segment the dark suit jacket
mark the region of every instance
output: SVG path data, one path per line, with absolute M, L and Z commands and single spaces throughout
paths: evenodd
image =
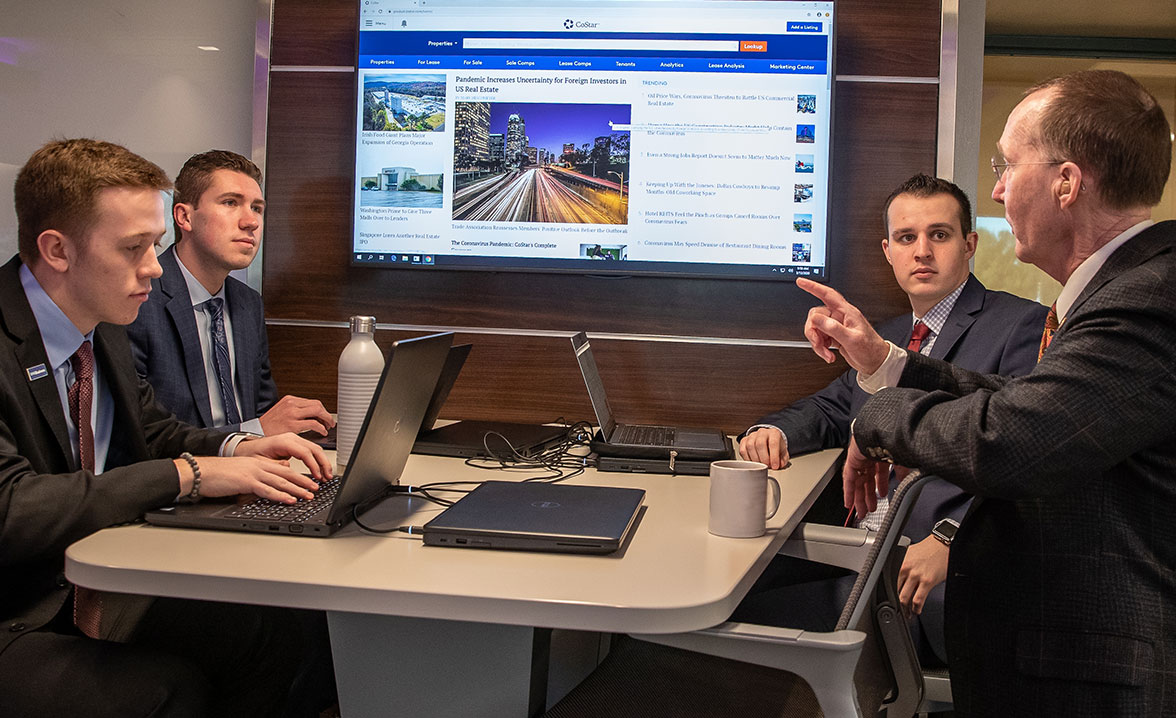
M 977 496 L 952 548 L 947 586 L 948 647 L 956 712 L 963 715 L 1176 716 L 1176 421 L 1176 221 L 1150 227 L 1115 251 L 1080 295 L 1035 371 L 1018 379 L 983 376 L 922 357 L 910 356 L 900 387 L 879 392 L 861 408 L 854 437 L 865 451 L 888 451 L 897 462 L 935 473 Z
M 975 371 L 1015 376 L 1028 373 L 1036 363 L 1038 348 L 1047 310 L 1040 304 L 1005 293 L 987 290 L 974 276 L 970 276 L 929 355 Z M 849 425 L 869 397 L 857 384 L 857 371 L 852 370 L 843 374 L 822 390 L 756 422 L 779 426 L 787 436 L 790 454 L 798 454 L 844 446 L 849 442 Z M 935 480 L 925 486 L 903 532 L 915 542 L 926 538 L 937 521 L 946 517 L 963 519 L 969 496 L 950 483 Z M 902 347 L 909 343 L 912 327 L 911 314 L 907 313 L 879 325 L 878 332 L 886 339 Z
M 0 268 L 0 653 L 21 634 L 45 626 L 63 606 L 71 588 L 63 576 L 64 552 L 71 543 L 108 526 L 138 519 L 144 511 L 173 503 L 180 487 L 172 460 L 184 451 L 214 456 L 224 438 L 224 433 L 197 429 L 180 422 L 155 402 L 151 387 L 136 375 L 124 328 L 100 323 L 94 334 L 94 355 L 115 402 L 114 424 L 105 472 L 99 475 L 78 469 L 70 446 L 66 421 L 38 327 L 18 278 L 19 259 L 15 258 Z M 31 380 L 26 370 L 43 364 L 49 374 Z
M 189 293 L 172 245 L 158 257 L 164 273 L 152 282 L 152 291 L 134 323 L 127 327 L 137 370 L 154 388 L 157 400 L 172 411 L 181 420 L 199 427 L 212 428 L 211 407 L 197 327 Z M 277 401 L 277 391 L 271 375 L 268 354 L 268 344 L 261 297 L 258 293 L 230 276 L 225 283 L 226 310 L 231 317 L 237 388 L 240 399 L 239 409 L 243 420 L 257 418 Z M 239 424 L 222 427 L 232 431 L 239 430 Z

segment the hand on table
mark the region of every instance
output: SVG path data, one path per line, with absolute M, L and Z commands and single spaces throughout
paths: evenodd
M 790 457 L 787 449 L 787 445 L 782 432 L 773 428 L 761 427 L 750 432 L 739 442 L 739 454 L 743 460 L 761 462 L 774 470 L 781 469 L 787 465 Z

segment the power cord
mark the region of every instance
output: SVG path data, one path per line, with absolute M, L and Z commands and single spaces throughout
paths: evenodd
M 522 453 L 504 436 L 497 432 L 488 432 L 482 437 L 486 456 L 466 459 L 465 464 L 478 469 L 530 473 L 544 471 L 541 475 L 528 477 L 521 481 L 557 483 L 581 474 L 594 463 L 587 457 L 571 453 L 576 449 L 589 445 L 592 437 L 592 426 L 587 422 L 577 422 L 567 426 L 564 437 L 557 443 L 537 453 Z M 399 494 L 423 499 L 445 507 L 451 506 L 458 500 L 436 496 L 435 492 L 467 494 L 482 481 L 443 481 L 417 485 L 398 485 L 389 487 L 383 496 Z M 361 530 L 375 534 L 405 533 L 415 537 L 421 533 L 423 527 L 405 525 L 382 529 L 371 527 L 360 522 L 358 506 L 352 508 L 352 519 Z M 552 423 L 562 423 L 562 418 Z

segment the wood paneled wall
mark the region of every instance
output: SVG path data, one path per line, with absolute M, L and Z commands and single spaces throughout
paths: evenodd
M 271 71 L 266 173 L 267 213 L 263 278 L 274 375 L 282 392 L 321 398 L 331 408 L 335 403 L 335 362 L 347 339 L 346 329 L 285 324 L 283 320 L 343 322 L 352 314 L 373 314 L 380 323 L 515 329 L 517 334 L 462 333 L 457 340 L 476 344 L 442 417 L 536 421 L 591 418 L 591 410 L 567 336 L 576 331 L 742 339 L 746 342 L 684 342 L 641 340 L 593 340 L 594 351 L 616 412 L 626 421 L 713 425 L 739 431 L 760 416 L 819 388 L 846 367 L 825 365 L 806 349 L 757 344 L 754 340 L 802 340 L 803 317 L 814 302 L 791 283 L 679 278 L 605 278 L 581 275 L 370 269 L 349 267 L 355 72 Z M 938 85 L 885 81 L 885 77 L 938 77 L 940 6 L 935 0 L 843 0 L 838 7 L 834 112 L 830 282 L 876 320 L 910 310 L 880 252 L 882 202 L 891 189 L 916 171 L 935 172 Z M 271 66 L 354 66 L 357 0 L 275 0 Z M 385 347 L 401 335 L 384 330 L 376 338 Z

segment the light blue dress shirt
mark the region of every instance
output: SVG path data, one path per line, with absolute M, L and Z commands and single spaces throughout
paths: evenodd
M 68 389 L 76 381 L 70 358 L 86 339 L 93 342 L 93 331 L 83 336 L 73 323 L 47 294 L 28 268 L 23 263 L 19 270 L 22 286 L 36 320 L 58 392 L 75 461 L 79 462 L 78 430 L 70 415 Z M 109 386 L 103 378 L 95 350 L 94 375 L 94 396 L 90 418 L 94 433 L 95 451 L 95 474 L 103 473 L 109 449 L 113 421 L 114 405 Z

